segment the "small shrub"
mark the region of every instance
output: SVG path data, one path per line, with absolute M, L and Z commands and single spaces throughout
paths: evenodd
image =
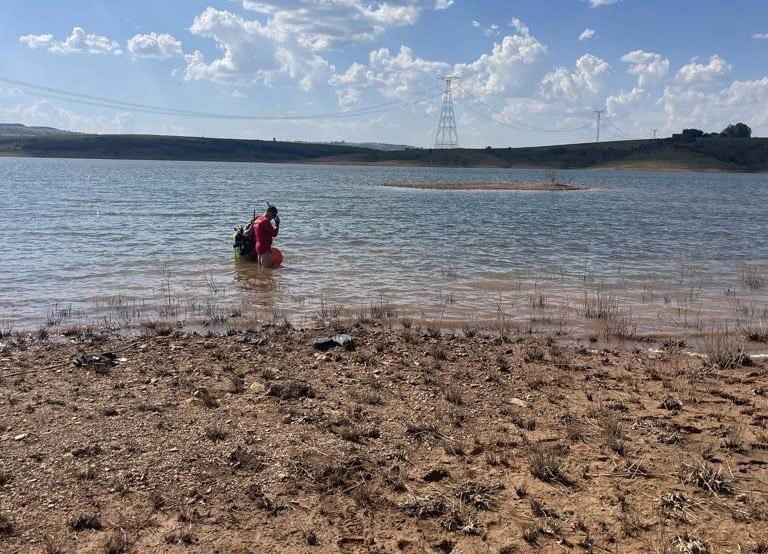
M 533 453 L 530 462 L 530 472 L 537 478 L 545 482 L 569 485 L 572 483 L 565 472 L 566 466 L 564 459 L 551 451 L 541 449 Z
M 727 328 L 723 329 L 716 329 L 706 334 L 702 344 L 702 352 L 710 363 L 722 369 L 733 369 L 741 366 L 744 361 L 745 356 L 743 339 L 736 334 L 729 332 Z

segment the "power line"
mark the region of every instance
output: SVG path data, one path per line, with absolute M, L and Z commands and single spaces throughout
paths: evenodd
M 558 129 L 545 129 L 528 126 L 524 126 L 518 121 L 507 116 L 501 112 L 492 109 L 492 113 L 501 118 L 509 121 L 509 123 L 495 118 L 488 114 L 480 111 L 467 104 L 462 101 L 457 100 L 463 107 L 489 120 L 494 123 L 519 131 L 531 133 L 569 133 L 590 128 L 589 124 L 575 126 L 570 128 Z
M 528 124 L 522 121 L 513 118 L 504 113 L 499 111 L 485 102 L 474 93 L 467 89 L 462 89 L 469 93 L 472 96 L 473 100 L 481 104 L 494 114 L 506 120 L 511 122 L 520 127 L 518 130 L 533 132 L 554 133 L 566 133 L 584 129 L 588 127 L 588 125 L 580 125 L 564 129 L 546 129 Z M 497 120 L 491 118 L 492 122 Z
M 96 96 L 77 93 L 0 77 L 0 81 L 22 87 L 25 94 L 51 99 L 79 104 L 153 114 L 208 119 L 273 121 L 290 120 L 300 121 L 347 118 L 359 116 L 371 115 L 409 106 L 437 96 L 437 94 L 431 92 L 414 95 L 408 98 L 393 100 L 367 107 L 337 112 L 329 112 L 306 115 L 242 115 L 186 110 L 129 102 Z
M 625 132 L 615 124 L 607 118 L 605 120 L 611 128 L 613 133 L 621 138 L 623 138 L 626 140 L 633 140 L 632 136 Z

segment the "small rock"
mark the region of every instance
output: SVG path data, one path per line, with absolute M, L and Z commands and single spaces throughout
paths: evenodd
M 319 337 L 314 339 L 313 343 L 313 347 L 318 350 L 325 351 L 331 348 L 336 345 L 335 341 L 331 338 L 327 337 Z
M 510 398 L 507 402 L 511 404 L 515 405 L 519 407 L 526 408 L 528 407 L 528 404 L 524 401 L 518 398 Z
M 15 441 L 19 441 L 25 439 L 30 434 L 26 433 L 21 433 L 23 434 L 16 435 L 14 438 Z

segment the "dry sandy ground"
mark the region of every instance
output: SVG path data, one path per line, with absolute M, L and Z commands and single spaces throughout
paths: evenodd
M 324 353 L 313 349 L 312 339 L 333 330 L 298 331 L 273 326 L 230 336 L 189 335 L 164 329 L 140 337 L 90 336 L 43 341 L 5 337 L 0 348 L 0 552 L 221 552 L 343 552 L 347 553 L 408 552 L 661 552 L 665 553 L 768 552 L 768 367 L 765 361 L 725 371 L 670 346 L 655 355 L 636 348 L 623 353 L 557 344 L 545 338 L 438 337 L 408 329 L 393 331 L 357 326 L 350 329 L 356 349 L 334 348 Z M 89 357 L 109 352 L 119 357 L 115 363 Z
M 518 182 L 468 182 L 464 183 L 458 182 L 396 182 L 392 183 L 385 183 L 384 186 L 404 188 L 446 190 L 506 190 L 529 191 L 565 191 L 588 190 L 588 187 L 578 185 L 553 183 L 533 182 L 528 183 Z

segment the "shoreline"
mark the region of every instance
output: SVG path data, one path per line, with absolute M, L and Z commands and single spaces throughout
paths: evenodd
M 390 161 L 376 162 L 329 160 L 239 160 L 198 157 L 194 158 L 128 157 L 87 156 L 25 155 L 13 152 L 0 152 L 0 158 L 35 159 L 98 160 L 133 161 L 150 161 L 222 163 L 265 164 L 284 164 L 350 167 L 417 167 L 437 169 L 488 169 L 533 170 L 582 171 L 600 170 L 605 171 L 625 171 L 691 173 L 761 174 L 768 173 L 768 169 L 740 169 L 703 167 L 691 168 L 669 163 L 658 163 L 598 164 L 590 166 L 566 167 L 555 165 L 505 165 L 501 164 L 443 165 L 427 163 L 416 163 L 409 161 Z
M 0 339 L 0 408 L 0 547 L 14 553 L 55 544 L 64 551 L 99 551 L 116 544 L 139 551 L 235 551 L 242 543 L 257 551 L 425 551 L 447 544 L 455 551 L 554 549 L 563 544 L 629 552 L 696 541 L 714 551 L 731 547 L 753 548 L 768 517 L 768 359 L 726 369 L 686 355 L 672 342 L 654 351 L 620 351 L 516 334 L 508 337 L 449 336 L 433 331 L 339 324 L 302 330 L 279 325 L 259 326 L 225 335 L 184 333 L 163 326 L 128 336 L 90 332 L 55 342 L 26 338 Z M 355 348 L 313 349 L 313 340 L 347 332 Z

